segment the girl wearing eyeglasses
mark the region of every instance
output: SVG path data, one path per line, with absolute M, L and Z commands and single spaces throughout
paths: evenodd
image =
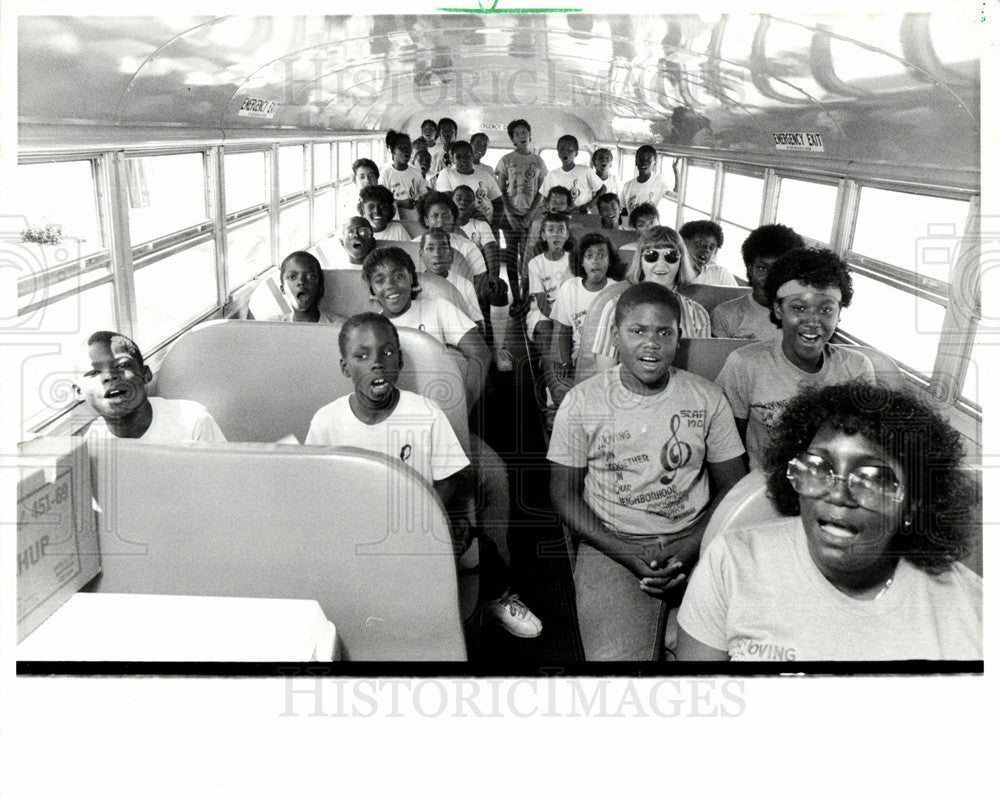
M 678 286 L 692 283 L 696 275 L 681 237 L 673 228 L 653 225 L 640 236 L 632 261 L 625 272 L 625 281 L 605 288 L 595 299 L 590 308 L 590 314 L 597 318 L 593 345 L 590 353 L 596 358 L 597 371 L 612 367 L 616 363 L 617 349 L 611 334 L 615 309 L 619 296 L 629 286 L 645 281 L 655 282 L 675 291 Z M 711 337 L 711 325 L 708 312 L 697 302 L 677 293 L 681 306 L 680 333 L 687 337 Z
M 916 396 L 856 381 L 804 391 L 786 405 L 766 455 L 769 499 L 784 518 L 755 528 L 735 528 L 712 541 L 693 573 L 679 615 L 678 660 L 742 660 L 780 662 L 811 660 L 982 660 L 982 578 L 957 560 L 968 554 L 971 532 L 980 520 L 981 502 L 961 465 L 963 453 L 959 434 Z

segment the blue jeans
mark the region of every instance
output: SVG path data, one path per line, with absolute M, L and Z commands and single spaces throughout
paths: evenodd
M 644 593 L 639 587 L 639 579 L 625 567 L 581 540 L 579 547 L 574 574 L 578 620 L 586 661 L 615 661 L 658 660 L 663 649 L 664 629 L 669 603 Z

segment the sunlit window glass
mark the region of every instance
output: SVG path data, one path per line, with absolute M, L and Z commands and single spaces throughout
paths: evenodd
M 351 143 L 346 141 L 337 142 L 337 151 L 338 161 L 337 172 L 339 180 L 351 179 L 353 177 L 352 166 L 353 162 L 351 154 Z
M 761 178 L 726 172 L 724 176 L 722 202 L 720 214 L 722 218 L 734 222 L 750 229 L 756 228 L 759 224 L 761 206 L 763 194 L 764 182 Z
M 33 230 L 41 234 L 38 239 L 46 240 L 46 229 L 52 230 L 48 239 L 58 236 L 65 248 L 60 259 L 67 256 L 72 259 L 102 250 L 104 246 L 100 225 L 92 161 L 85 160 L 55 163 L 20 165 L 17 170 L 18 214 L 22 216 L 18 225 L 23 230 Z M 47 265 L 58 265 L 55 256 L 46 258 L 46 254 L 54 251 L 45 244 L 25 244 L 30 247 L 37 246 L 43 262 Z
M 227 253 L 228 283 L 230 292 L 265 270 L 271 266 L 270 233 L 270 220 L 266 217 L 227 231 Z
M 216 306 L 217 302 L 214 243 L 206 242 L 137 269 L 135 274 L 137 328 L 136 340 L 143 350 L 149 350 L 161 343 L 182 327 Z
M 305 202 L 301 202 L 281 210 L 279 224 L 279 257 L 283 258 L 293 251 L 307 248 L 309 244 L 309 205 Z
M 232 213 L 245 208 L 265 204 L 267 200 L 267 176 L 265 156 L 263 152 L 226 154 L 224 162 L 226 213 Z
M 208 212 L 206 204 L 204 162 L 202 153 L 126 158 L 126 169 L 131 245 L 136 245 L 208 221 Z
M 944 282 L 950 282 L 950 269 L 963 233 L 969 206 L 968 202 L 865 187 L 861 189 L 858 214 L 851 250 L 859 254 L 907 269 Z
M 305 188 L 304 177 L 304 146 L 284 146 L 278 148 L 279 194 L 284 196 L 301 191 Z
M 845 331 L 923 374 L 929 375 L 933 368 L 944 317 L 945 307 L 855 272 L 853 276 L 854 297 L 851 306 L 843 312 L 840 325 Z
M 780 183 L 776 222 L 791 227 L 798 233 L 823 245 L 829 245 L 830 241 L 836 204 L 837 188 L 831 185 L 781 178 Z
M 314 179 L 314 185 L 318 187 L 329 183 L 332 178 L 331 153 L 331 145 L 328 143 L 316 143 L 313 147 Z

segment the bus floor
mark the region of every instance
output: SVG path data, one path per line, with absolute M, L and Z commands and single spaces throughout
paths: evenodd
M 584 659 L 577 627 L 573 581 L 561 526 L 549 499 L 549 469 L 546 457 L 546 446 L 526 352 L 523 348 L 515 353 L 516 366 L 512 372 L 491 372 L 491 382 L 478 408 L 478 423 L 484 439 L 506 463 L 510 482 L 511 510 L 508 540 L 511 552 L 512 588 L 543 622 L 543 633 L 534 639 L 517 638 L 487 619 L 480 622 L 469 636 L 469 660 L 477 665 L 498 673 L 515 670 L 524 674 L 549 675 L 557 673 L 559 662 L 578 662 Z

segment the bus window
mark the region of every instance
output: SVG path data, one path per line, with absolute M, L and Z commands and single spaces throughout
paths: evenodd
M 551 171 L 559 169 L 562 165 L 557 153 L 557 150 L 553 148 L 548 148 L 540 151 L 539 154 L 548 170 Z
M 133 247 L 168 234 L 206 222 L 209 216 L 206 201 L 204 157 L 201 152 L 185 154 L 126 158 L 128 190 L 130 242 Z
M 295 146 L 282 146 L 278 148 L 278 164 L 279 194 L 283 197 L 303 191 L 305 187 L 304 166 L 304 148 L 300 145 Z
M 270 222 L 269 216 L 264 216 L 235 227 L 227 227 L 227 267 L 230 293 L 244 283 L 271 267 Z
M 911 271 L 946 284 L 950 282 L 950 271 L 964 228 L 969 206 L 966 201 L 862 187 L 853 239 L 850 250 L 857 254 Z
M 351 180 L 353 176 L 352 167 L 353 161 L 351 156 L 352 148 L 351 142 L 347 141 L 337 142 L 337 179 L 342 182 Z M 381 170 L 380 158 L 371 158 L 378 164 Z
M 499 147 L 494 147 L 492 141 L 486 153 L 482 159 L 481 163 L 495 169 L 496 166 L 501 158 L 514 150 L 508 147 L 503 148 Z
M 946 308 L 940 304 L 864 274 L 856 268 L 852 268 L 854 296 L 851 307 L 844 311 L 840 326 L 848 334 L 858 339 L 862 344 L 874 347 L 919 373 L 929 375 L 933 369 Z
M 315 231 L 314 239 L 318 240 L 328 235 L 338 228 L 336 191 L 332 189 L 327 189 L 321 193 L 317 192 L 314 199 L 313 212 L 313 227 Z
M 18 167 L 19 208 L 28 226 L 42 231 L 49 223 L 55 226 L 66 242 L 71 244 L 72 256 L 85 256 L 105 249 L 100 223 L 93 173 L 96 164 L 90 159 L 63 162 L 22 165 Z M 34 253 L 46 254 L 37 245 L 28 243 Z
M 294 204 L 282 207 L 279 216 L 279 261 L 291 252 L 309 247 L 309 202 L 301 201 Z
M 685 210 L 689 209 L 699 211 L 703 214 L 684 212 L 684 222 L 698 219 L 707 218 L 711 216 L 715 182 L 715 168 L 695 165 L 689 163 L 687 170 L 687 178 L 685 192 L 683 199 Z M 671 181 L 665 180 L 669 186 Z
M 837 198 L 837 188 L 833 185 L 798 180 L 782 177 L 780 181 L 777 211 L 775 222 L 791 227 L 801 235 L 823 246 L 829 247 Z
M 736 277 L 745 280 L 746 271 L 741 254 L 741 247 L 749 233 L 759 225 L 764 186 L 764 179 L 760 177 L 728 172 L 724 173 L 720 216 L 718 222 L 722 228 L 725 237 L 723 250 L 718 257 L 719 264 L 729 268 Z
M 961 393 L 961 399 L 978 409 L 982 408 L 986 383 L 980 364 L 985 361 L 985 353 L 983 328 L 981 322 L 977 324 L 973 347 Z
M 152 351 L 180 329 L 215 309 L 218 303 L 214 242 L 210 240 L 159 260 L 154 255 L 147 259 L 156 260 L 147 264 L 135 262 L 136 323 L 135 337 L 144 351 Z
M 267 204 L 267 177 L 265 152 L 248 152 L 246 153 L 225 153 L 224 160 L 226 213 L 230 214 L 249 207 Z
M 332 168 L 331 145 L 327 142 L 318 142 L 313 145 L 313 185 L 318 188 L 330 184 L 333 178 Z

